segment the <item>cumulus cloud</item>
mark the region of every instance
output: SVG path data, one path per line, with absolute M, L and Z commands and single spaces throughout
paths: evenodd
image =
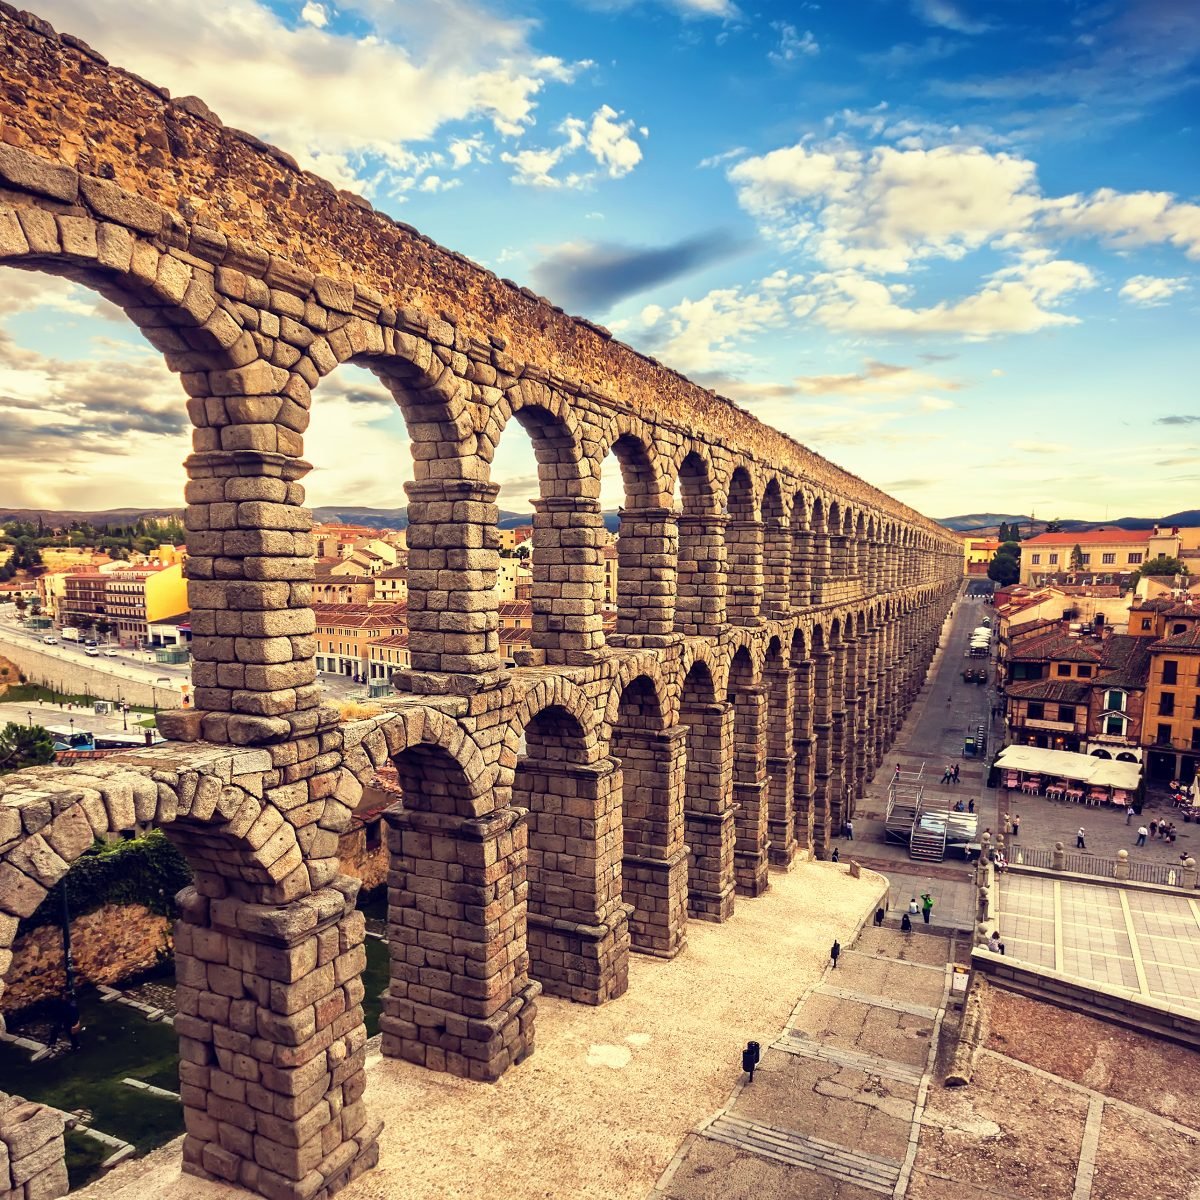
M 537 53 L 530 44 L 531 23 L 496 15 L 480 0 L 447 0 L 433 7 L 422 0 L 355 0 L 342 6 L 358 14 L 370 33 L 335 33 L 328 25 L 328 7 L 311 1 L 294 28 L 262 0 L 214 0 L 199 6 L 184 0 L 129 0 L 121 5 L 79 5 L 69 0 L 44 0 L 40 14 L 87 40 L 128 68 L 181 94 L 200 94 L 225 121 L 282 146 L 306 166 L 332 176 L 337 183 L 363 187 L 375 176 L 365 160 L 381 160 L 388 174 L 411 172 L 418 144 L 430 141 L 448 122 L 480 121 L 501 137 L 518 137 L 533 123 L 538 95 L 551 82 L 571 82 L 585 65 Z
M 1161 305 L 1179 292 L 1187 290 L 1190 285 L 1186 278 L 1168 278 L 1145 275 L 1136 275 L 1129 278 L 1120 290 L 1119 295 L 1130 303 L 1145 307 L 1151 307 Z
M 744 252 L 748 244 L 721 230 L 716 230 L 661 247 L 634 247 L 626 245 L 580 241 L 554 247 L 531 271 L 534 287 L 556 302 L 574 311 L 601 313 L 623 298 Z
M 633 136 L 634 124 L 632 120 L 620 120 L 621 114 L 606 104 L 594 112 L 589 122 L 570 116 L 561 123 L 558 130 L 563 139 L 557 146 L 534 148 L 500 154 L 501 160 L 515 167 L 512 181 L 520 185 L 550 189 L 586 187 L 601 173 L 610 178 L 620 178 L 631 172 L 642 159 L 642 148 Z M 560 164 L 585 149 L 600 170 L 576 170 L 563 175 L 554 174 Z M 641 128 L 636 131 L 645 138 L 647 131 Z
M 947 0 L 914 0 L 913 9 L 917 16 L 929 24 L 963 34 L 974 35 L 985 32 L 992 27 L 987 21 L 972 17 L 965 13 L 960 5 Z
M 780 37 L 776 48 L 768 53 L 769 60 L 776 65 L 785 65 L 794 63 L 804 58 L 819 55 L 820 47 L 811 31 L 805 30 L 802 35 L 793 24 L 781 21 L 771 22 L 771 29 Z
M 793 382 L 796 393 L 804 395 L 822 395 L 835 394 L 847 397 L 863 397 L 872 399 L 908 395 L 929 390 L 956 391 L 962 388 L 962 384 L 916 368 L 867 359 L 861 372 L 854 373 L 796 377 Z
M 1142 191 L 1122 194 L 1106 187 L 1086 196 L 1070 196 L 1049 202 L 1047 206 L 1047 224 L 1066 233 L 1098 238 L 1115 247 L 1125 249 L 1154 244 L 1169 244 L 1183 251 L 1190 259 L 1200 259 L 1200 205 L 1178 201 L 1171 193 Z

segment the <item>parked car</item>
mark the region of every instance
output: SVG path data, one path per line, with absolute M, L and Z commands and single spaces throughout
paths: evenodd
M 85 649 L 85 655 L 91 657 L 100 657 L 100 652 L 98 648 L 94 646 L 87 646 Z
M 57 645 L 58 641 L 57 637 L 48 635 L 42 637 L 42 642 L 47 645 Z
M 109 647 L 104 650 L 104 656 L 109 657 L 118 657 L 119 651 L 115 648 Z

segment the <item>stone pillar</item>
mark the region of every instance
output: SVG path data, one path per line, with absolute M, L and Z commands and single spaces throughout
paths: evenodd
M 813 795 L 813 850 L 818 858 L 826 857 L 831 832 L 832 784 L 833 767 L 832 676 L 833 653 L 827 650 L 813 651 L 814 672 L 813 736 L 815 741 Z
M 64 1124 L 62 1115 L 55 1109 L 0 1092 L 0 1200 L 55 1200 L 68 1194 L 69 1182 L 65 1159 Z
M 189 555 L 186 567 L 192 630 L 193 677 L 195 710 L 203 713 L 202 734 L 209 741 L 250 745 L 283 741 L 315 732 L 320 694 L 315 681 L 315 624 L 311 606 L 312 551 L 312 513 L 302 506 L 305 492 L 299 481 L 311 465 L 291 455 L 249 448 L 201 450 L 187 458 L 186 515 Z M 217 429 L 196 430 L 198 442 L 215 433 Z M 258 427 L 228 426 L 231 441 L 236 430 Z
M 768 518 L 763 526 L 764 548 L 763 572 L 764 576 L 763 611 L 767 618 L 781 619 L 787 617 L 790 611 L 791 594 L 792 550 L 788 529 L 781 515 Z
M 811 849 L 813 821 L 813 779 L 814 757 L 812 683 L 813 665 L 809 660 L 794 665 L 796 677 L 795 686 L 793 734 L 794 782 L 794 836 L 798 849 Z
M 733 771 L 734 707 L 726 702 L 682 705 L 680 722 L 688 727 L 686 772 L 684 795 L 685 835 L 690 854 L 687 887 L 689 917 L 722 923 L 733 914 L 735 901 Z
M 849 574 L 848 553 L 848 539 L 840 534 L 830 534 L 829 539 L 829 578 L 843 579 Z
M 792 558 L 790 603 L 793 608 L 807 608 L 812 602 L 813 564 L 812 535 L 799 518 L 794 518 L 792 528 Z
M 738 893 L 754 897 L 760 895 L 768 889 L 768 788 L 765 721 L 767 705 L 765 690 L 760 684 L 741 688 L 732 698 L 735 709 L 734 801 L 736 806 L 735 879 Z
M 422 693 L 469 692 L 495 686 L 502 677 L 495 586 L 498 567 L 497 484 L 467 479 L 417 481 L 404 484 L 408 499 L 408 617 L 411 671 L 400 674 L 400 687 Z
M 613 739 L 613 752 L 621 763 L 624 842 L 622 869 L 622 889 L 625 900 L 634 907 L 629 922 L 633 950 L 671 959 L 686 947 L 688 848 L 684 841 L 684 793 L 687 729 L 677 725 L 665 731 L 619 730 Z
M 369 1118 L 363 1101 L 366 1030 L 363 1020 L 364 917 L 353 908 L 359 882 L 340 875 L 334 885 L 283 906 L 205 897 L 190 887 L 180 893 L 175 939 L 181 1096 L 187 1132 L 183 1148 L 184 1172 L 245 1187 L 273 1200 L 302 1200 L 335 1192 L 376 1162 L 381 1121 Z
M 792 743 L 794 712 L 794 693 L 792 673 L 780 664 L 778 670 L 770 670 L 767 675 L 768 697 L 767 726 L 768 817 L 769 861 L 771 866 L 785 871 L 791 868 L 796 849 L 794 813 L 795 766 Z
M 592 665 L 604 655 L 602 616 L 603 586 L 603 521 L 599 500 L 585 497 L 552 497 L 534 500 L 533 530 L 534 534 L 531 643 L 533 650 L 531 665 Z
M 674 611 L 678 549 L 678 532 L 675 514 L 670 508 L 622 509 L 618 544 L 619 598 L 615 636 L 610 639 L 612 646 L 658 647 L 668 644 L 674 632 Z
M 492 1081 L 533 1052 L 538 983 L 527 980 L 525 873 L 528 837 L 523 812 L 507 807 L 480 818 L 409 810 L 397 805 L 385 812 L 390 858 L 388 935 L 392 972 L 380 1020 L 383 1054 L 472 1079 Z
M 528 930 L 529 974 L 547 994 L 596 1005 L 623 994 L 628 984 L 629 922 L 630 906 L 622 902 L 619 869 L 621 857 L 621 774 L 612 758 L 596 764 L 572 764 L 546 759 L 524 759 L 514 775 L 513 806 L 528 811 Z
M 729 518 L 726 527 L 727 566 L 727 616 L 731 625 L 750 626 L 764 623 L 760 611 L 763 593 L 763 527 L 761 521 Z
M 826 532 L 819 530 L 813 532 L 811 539 L 811 583 L 813 595 L 813 603 L 821 603 L 824 599 L 823 587 L 832 576 L 832 550 L 830 538 Z
M 677 571 L 677 591 L 675 615 L 675 629 L 686 636 L 717 637 L 726 621 L 726 562 L 725 529 L 727 518 L 723 516 L 684 514 L 678 518 L 679 555 Z

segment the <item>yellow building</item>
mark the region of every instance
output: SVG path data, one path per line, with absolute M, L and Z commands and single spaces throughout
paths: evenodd
M 316 620 L 316 663 L 317 669 L 352 677 L 359 675 L 368 676 L 370 665 L 370 644 L 375 640 L 395 637 L 407 633 L 405 606 L 340 604 L 313 607 Z
M 377 603 L 396 604 L 406 603 L 408 598 L 407 566 L 397 566 L 385 570 L 373 577 L 373 601 Z
M 1119 528 L 1101 528 L 1092 530 L 1040 534 L 1021 543 L 1020 582 L 1026 585 L 1059 582 L 1059 577 L 1074 571 L 1095 575 L 1129 573 L 1138 571 L 1144 562 L 1160 553 L 1178 554 L 1181 542 L 1177 535 L 1158 535 L 1147 530 L 1127 530 Z M 1080 549 L 1081 561 L 1078 566 L 1071 565 L 1076 545 Z
M 973 576 L 984 576 L 1000 544 L 998 539 L 993 537 L 981 537 L 976 534 L 963 534 L 964 575 Z

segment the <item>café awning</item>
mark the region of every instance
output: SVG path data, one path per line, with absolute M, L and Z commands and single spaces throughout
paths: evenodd
M 1005 769 L 1075 780 L 1094 786 L 1118 788 L 1132 791 L 1138 786 L 1140 775 L 1140 763 L 1105 759 L 1080 753 L 1029 746 L 1011 745 L 1003 749 L 995 761 L 996 766 Z

